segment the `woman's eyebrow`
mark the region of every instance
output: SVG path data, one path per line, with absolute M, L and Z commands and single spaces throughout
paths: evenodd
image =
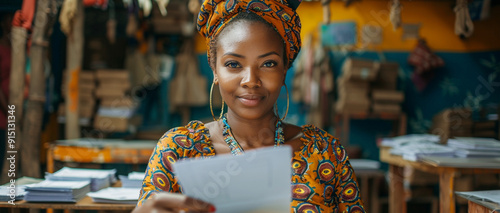
M 274 55 L 272 54 L 279 56 L 279 54 L 274 51 L 267 53 L 259 56 L 258 58 L 262 58 L 266 57 L 270 55 Z
M 223 54 L 223 56 L 228 55 L 234 56 L 240 58 L 246 58 L 242 55 L 231 52 L 226 52 L 228 53 Z

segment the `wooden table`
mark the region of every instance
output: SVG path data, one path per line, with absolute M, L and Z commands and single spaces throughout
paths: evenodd
M 454 178 L 459 174 L 473 174 L 496 173 L 500 173 L 500 164 L 498 169 L 482 168 L 470 168 L 434 166 L 423 162 L 414 162 L 405 160 L 400 156 L 390 155 L 390 147 L 380 147 L 380 159 L 381 161 L 389 164 L 389 213 L 406 213 L 406 202 L 404 194 L 403 179 L 403 167 L 409 166 L 422 171 L 437 174 L 439 175 L 439 185 L 440 213 L 452 213 L 456 212 L 455 207 Z
M 90 197 L 86 196 L 81 200 L 75 203 L 43 203 L 27 202 L 23 200 L 15 202 L 15 206 L 6 202 L 0 202 L 0 209 L 8 209 L 12 210 L 21 208 L 36 209 L 52 209 L 75 210 L 119 210 L 130 211 L 134 209 L 136 205 L 134 204 L 120 204 L 98 203 L 94 203 Z
M 465 196 L 458 194 L 461 197 L 468 200 L 468 212 L 471 213 L 492 213 L 496 212 L 500 213 L 500 204 L 476 199 L 469 196 Z
M 50 174 L 54 172 L 54 161 L 85 163 L 96 163 L 98 164 L 109 163 L 143 164 L 147 164 L 157 142 L 153 140 L 132 140 L 128 141 L 124 140 L 106 139 L 75 139 L 73 140 L 63 140 L 52 143 L 49 147 L 47 155 L 47 170 Z

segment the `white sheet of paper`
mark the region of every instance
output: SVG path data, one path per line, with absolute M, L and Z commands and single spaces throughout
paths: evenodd
M 471 196 L 475 198 L 480 200 L 484 200 L 500 204 L 500 190 L 487 190 L 485 191 L 479 191 L 461 192 L 456 192 L 465 196 Z
M 185 194 L 214 204 L 218 213 L 259 212 L 289 212 L 291 199 L 291 167 L 292 149 L 288 146 L 283 146 L 278 148 L 264 148 L 245 152 L 245 154 L 238 156 L 226 155 L 222 155 L 207 159 L 193 159 L 176 162 L 173 166 L 175 173 Z

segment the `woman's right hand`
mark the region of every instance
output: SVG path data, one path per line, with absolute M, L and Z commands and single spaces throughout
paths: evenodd
M 174 193 L 162 192 L 154 195 L 151 199 L 146 200 L 144 204 L 135 208 L 132 213 L 166 213 L 189 212 L 215 212 L 215 206 L 209 203 L 193 198 L 187 196 L 182 194 Z

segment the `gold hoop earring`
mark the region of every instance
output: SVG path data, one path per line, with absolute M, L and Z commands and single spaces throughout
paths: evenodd
M 220 118 L 216 119 L 214 114 L 213 111 L 213 104 L 212 106 L 213 98 L 213 89 L 215 82 L 212 82 L 212 84 L 210 90 L 210 102 L 209 100 L 210 109 L 212 116 L 214 120 L 215 121 L 220 120 L 222 117 L 224 109 L 224 100 L 222 100 L 221 112 L 219 117 Z
M 289 94 L 286 84 L 284 84 L 286 92 L 287 98 L 287 104 L 285 113 L 283 117 L 284 118 L 280 118 L 278 110 L 277 101 L 275 104 L 275 113 L 278 118 L 283 121 L 286 117 L 288 113 L 289 107 Z

